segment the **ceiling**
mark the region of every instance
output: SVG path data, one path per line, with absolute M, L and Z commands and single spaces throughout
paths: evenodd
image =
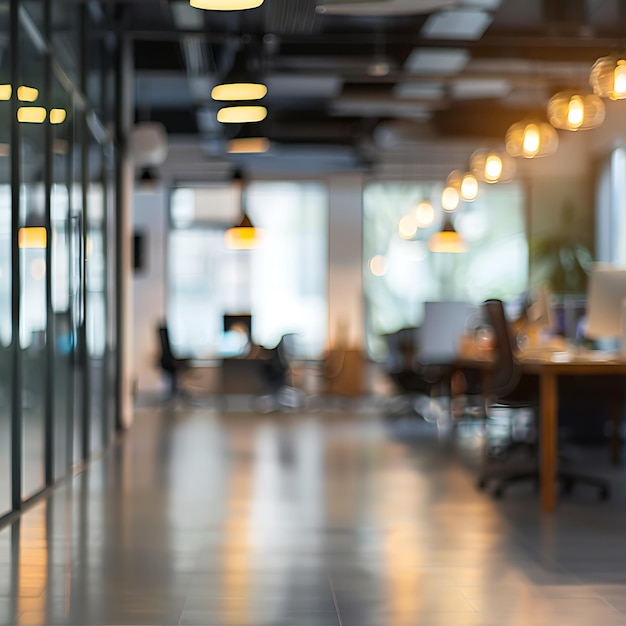
M 218 177 L 240 165 L 262 175 L 314 175 L 340 171 L 384 172 L 386 168 L 418 167 L 425 178 L 444 167 L 453 168 L 479 146 L 502 143 L 507 127 L 530 112 L 543 114 L 549 96 L 564 88 L 587 85 L 589 71 L 595 59 L 622 47 L 626 30 L 626 1 L 613 0 L 268 0 L 258 9 L 234 12 L 205 11 L 192 8 L 185 2 L 158 0 L 133 0 L 125 3 L 124 32 L 134 43 L 136 121 L 161 121 L 167 129 L 171 154 L 167 165 L 173 177 Z M 227 155 L 225 142 L 237 133 L 240 126 L 216 122 L 219 105 L 210 98 L 211 89 L 232 65 L 235 52 L 242 45 L 251 69 L 260 71 L 269 89 L 263 101 L 269 112 L 260 129 L 271 141 L 271 149 L 264 155 Z

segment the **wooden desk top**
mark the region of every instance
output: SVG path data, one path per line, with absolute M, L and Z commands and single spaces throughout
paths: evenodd
M 591 351 L 571 352 L 562 352 L 535 350 L 531 352 L 517 354 L 517 359 L 523 372 L 528 374 L 539 375 L 546 373 L 557 375 L 626 375 L 626 359 L 609 354 Z M 493 363 L 493 354 L 489 351 L 482 350 L 471 353 L 460 354 L 455 364 L 459 367 L 472 367 L 480 369 L 489 369 Z
M 558 375 L 626 375 L 626 361 L 620 358 L 594 354 L 593 352 L 569 353 L 557 353 L 546 354 L 520 355 L 518 359 L 523 372 L 538 375 L 545 373 Z

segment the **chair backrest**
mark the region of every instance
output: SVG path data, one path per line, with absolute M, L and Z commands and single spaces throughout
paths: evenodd
M 175 358 L 171 350 L 171 345 L 170 345 L 168 329 L 166 326 L 159 326 L 158 328 L 161 350 L 160 362 L 162 367 L 167 370 L 175 365 Z
M 521 370 L 515 355 L 515 343 L 511 332 L 502 301 L 495 299 L 490 299 L 483 304 L 490 325 L 494 334 L 495 344 L 495 360 L 487 384 L 486 394 L 497 397 L 503 397 L 509 394 L 517 387 L 521 377 Z

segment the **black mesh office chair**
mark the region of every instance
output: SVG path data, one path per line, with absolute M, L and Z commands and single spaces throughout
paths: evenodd
M 179 374 L 185 371 L 189 368 L 190 360 L 182 358 L 175 357 L 171 349 L 168 328 L 164 325 L 159 325 L 158 330 L 161 352 L 159 360 L 159 364 L 162 370 L 168 375 L 170 383 L 170 392 L 171 396 L 176 396 L 180 394 L 179 381 Z
M 504 310 L 503 302 L 494 299 L 484 302 L 484 308 L 495 337 L 495 360 L 486 383 L 485 393 L 487 405 L 491 407 L 498 406 L 513 408 L 530 407 L 536 416 L 539 390 L 537 377 L 525 376 L 516 357 L 516 348 Z M 520 471 L 490 470 L 483 472 L 478 481 L 479 488 L 485 488 L 491 483 L 496 483 L 492 493 L 496 497 L 501 497 L 508 486 L 526 480 L 534 481 L 537 488 L 539 484 L 539 475 L 537 447 L 536 441 L 533 446 L 534 460 L 531 467 Z M 558 469 L 557 478 L 566 492 L 571 491 L 575 484 L 583 484 L 597 488 L 602 499 L 606 499 L 611 491 L 607 480 Z M 512 448 L 519 445 L 515 442 L 511 442 Z

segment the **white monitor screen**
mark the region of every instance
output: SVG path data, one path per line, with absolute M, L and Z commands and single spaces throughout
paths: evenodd
M 623 302 L 626 298 L 626 269 L 619 269 L 607 264 L 594 264 L 589 280 L 588 289 L 587 314 L 587 336 L 594 339 L 605 338 L 617 338 L 622 336 L 622 312 Z

